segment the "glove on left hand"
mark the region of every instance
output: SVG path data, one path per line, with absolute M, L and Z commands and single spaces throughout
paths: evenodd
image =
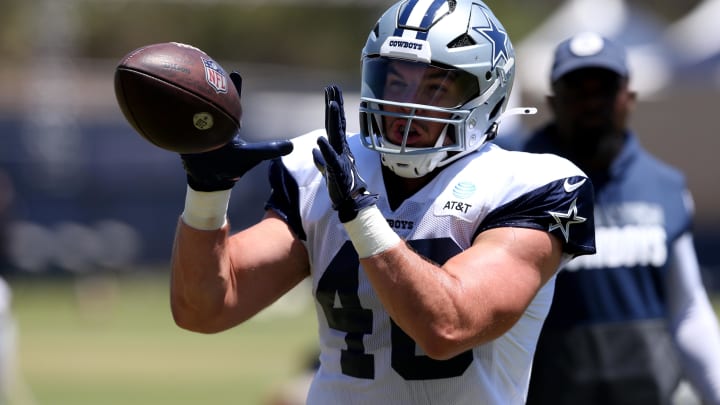
M 181 154 L 183 165 L 187 173 L 187 183 L 193 190 L 207 192 L 231 189 L 240 177 L 263 161 L 273 159 L 290 153 L 294 145 L 289 141 L 275 141 L 255 143 L 246 143 L 237 134 L 229 143 L 218 149 L 203 153 L 189 154 Z
M 313 149 L 313 157 L 316 166 L 325 179 L 333 206 L 338 213 L 339 219 L 343 223 L 353 220 L 361 209 L 372 206 L 376 203 L 378 195 L 369 193 L 365 182 L 359 174 L 355 165 L 354 158 L 347 143 L 346 134 L 346 123 L 341 90 L 338 86 L 332 85 L 325 88 L 325 106 L 327 139 L 320 136 L 317 141 L 319 149 Z
M 231 189 L 240 177 L 263 161 L 273 159 L 290 153 L 294 145 L 289 141 L 276 141 L 253 143 L 246 143 L 237 133 L 232 140 L 225 145 L 217 149 L 203 153 L 181 154 L 183 165 L 187 173 L 187 181 L 189 186 L 196 191 L 210 192 Z M 231 72 L 230 78 L 240 96 L 242 88 L 242 78 L 238 72 Z

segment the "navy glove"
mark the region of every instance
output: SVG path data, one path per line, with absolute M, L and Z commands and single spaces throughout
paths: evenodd
M 232 188 L 238 179 L 248 171 L 256 166 L 264 160 L 270 160 L 290 153 L 294 145 L 289 141 L 275 141 L 255 143 L 245 143 L 237 133 L 230 142 L 220 148 L 208 152 L 180 155 L 186 172 L 188 185 L 194 190 L 207 192 L 225 190 Z M 230 76 L 239 96 L 241 94 L 242 80 L 240 74 L 233 71 Z
M 290 153 L 294 145 L 289 141 L 275 141 L 256 143 L 246 143 L 237 134 L 229 143 L 220 148 L 208 152 L 192 154 L 181 154 L 183 165 L 187 174 L 187 183 L 193 190 L 207 192 L 231 189 L 240 177 L 263 161 L 273 159 Z
M 325 107 L 327 139 L 320 136 L 317 141 L 319 148 L 313 150 L 314 163 L 325 179 L 333 206 L 338 213 L 340 221 L 344 223 L 355 219 L 359 211 L 376 203 L 378 196 L 368 192 L 366 183 L 360 176 L 356 168 L 353 156 L 348 146 L 346 136 L 346 122 L 344 113 L 342 93 L 339 87 L 332 85 L 325 88 Z

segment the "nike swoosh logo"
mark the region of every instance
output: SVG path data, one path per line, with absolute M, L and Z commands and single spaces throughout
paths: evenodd
M 587 179 L 583 179 L 577 183 L 571 184 L 568 179 L 566 179 L 563 185 L 564 190 L 568 193 L 570 193 L 576 190 L 584 184 Z

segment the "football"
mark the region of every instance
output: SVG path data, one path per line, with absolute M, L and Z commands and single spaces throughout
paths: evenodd
M 121 59 L 115 71 L 114 85 L 117 101 L 124 116 L 135 130 L 144 138 L 160 148 L 179 153 L 199 153 L 218 148 L 230 141 L 240 128 L 242 115 L 240 94 L 223 68 L 203 51 L 193 46 L 174 42 L 168 42 L 148 45 L 134 50 Z

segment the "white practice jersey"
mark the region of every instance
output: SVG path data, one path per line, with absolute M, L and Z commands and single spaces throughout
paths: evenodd
M 360 265 L 357 253 L 331 205 L 324 179 L 314 165 L 311 152 L 323 131 L 316 131 L 294 139 L 294 151 L 271 165 L 270 174 L 273 192 L 267 206 L 282 215 L 304 243 L 309 254 L 319 328 L 320 365 L 310 390 L 307 404 L 408 404 L 502 404 L 524 404 L 536 341 L 552 300 L 554 279 L 545 285 L 513 328 L 501 337 L 445 361 L 432 360 L 389 318 Z M 551 232 L 563 240 L 567 258 L 594 252 L 592 186 L 581 171 L 568 161 L 553 155 L 537 155 L 508 151 L 490 144 L 444 168 L 432 181 L 394 210 L 389 208 L 382 176 L 380 155 L 361 146 L 358 135 L 347 139 L 369 191 L 380 195 L 377 205 L 391 227 L 419 253 L 439 264 L 469 247 L 478 234 L 487 229 L 506 226 L 532 228 Z

